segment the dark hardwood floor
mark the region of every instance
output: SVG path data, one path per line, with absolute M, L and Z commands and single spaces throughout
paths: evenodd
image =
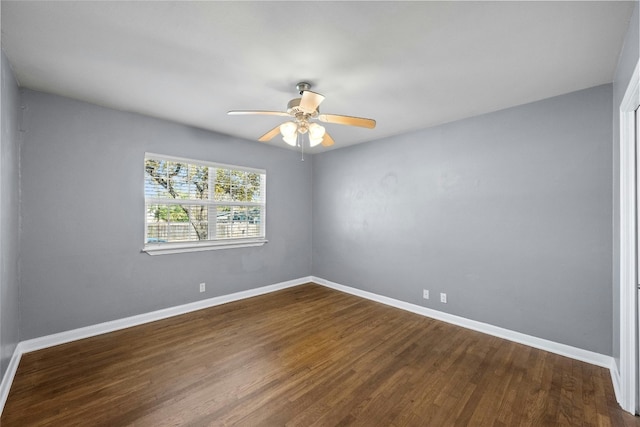
M 416 315 L 313 284 L 301 286 L 23 355 L 1 419 L 1 427 L 99 425 L 103 426 L 228 425 L 255 426 L 543 426 L 568 425 L 591 426 L 640 426 L 639 420 L 617 407 L 608 370 Z

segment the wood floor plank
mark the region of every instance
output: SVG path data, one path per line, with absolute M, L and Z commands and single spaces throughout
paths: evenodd
M 615 400 L 609 374 L 605 369 L 382 305 L 312 283 L 22 355 L 23 356 L 0 421 L 1 427 L 94 425 L 101 426 L 368 426 L 544 426 L 567 425 L 594 426 L 640 426 L 639 419 L 621 411 Z

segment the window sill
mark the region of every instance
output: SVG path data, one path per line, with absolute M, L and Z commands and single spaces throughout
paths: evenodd
M 151 244 L 145 245 L 141 251 L 151 255 L 160 255 L 182 253 L 215 250 L 226 249 L 230 249 L 261 246 L 268 242 L 266 239 L 255 239 L 237 240 L 230 241 L 215 241 L 199 243 L 173 243 Z

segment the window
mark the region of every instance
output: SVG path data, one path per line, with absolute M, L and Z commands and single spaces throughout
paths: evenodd
M 151 254 L 159 254 L 261 245 L 265 243 L 266 172 L 262 170 L 146 153 L 144 189 L 145 195 L 145 251 Z

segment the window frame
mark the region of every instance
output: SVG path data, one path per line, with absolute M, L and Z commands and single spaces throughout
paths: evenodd
M 266 170 L 242 166 L 233 165 L 147 152 L 145 152 L 143 171 L 144 178 L 142 183 L 146 182 L 146 160 L 153 160 L 184 163 L 189 165 L 204 166 L 210 168 L 209 175 L 209 199 L 178 199 L 167 197 L 148 197 L 143 184 L 144 210 L 144 242 L 142 251 L 152 255 L 170 254 L 212 250 L 262 246 L 269 241 L 266 238 Z M 259 237 L 243 237 L 211 238 L 211 223 L 208 223 L 208 240 L 148 243 L 148 215 L 147 206 L 154 203 L 167 205 L 174 204 L 195 205 L 206 206 L 210 209 L 215 209 L 219 206 L 232 207 L 258 207 L 261 211 L 259 226 Z M 261 174 L 260 185 L 261 200 L 257 202 L 237 201 L 217 201 L 212 197 L 215 193 L 215 177 L 211 173 L 211 169 L 221 169 Z M 207 218 L 211 218 L 208 213 Z

